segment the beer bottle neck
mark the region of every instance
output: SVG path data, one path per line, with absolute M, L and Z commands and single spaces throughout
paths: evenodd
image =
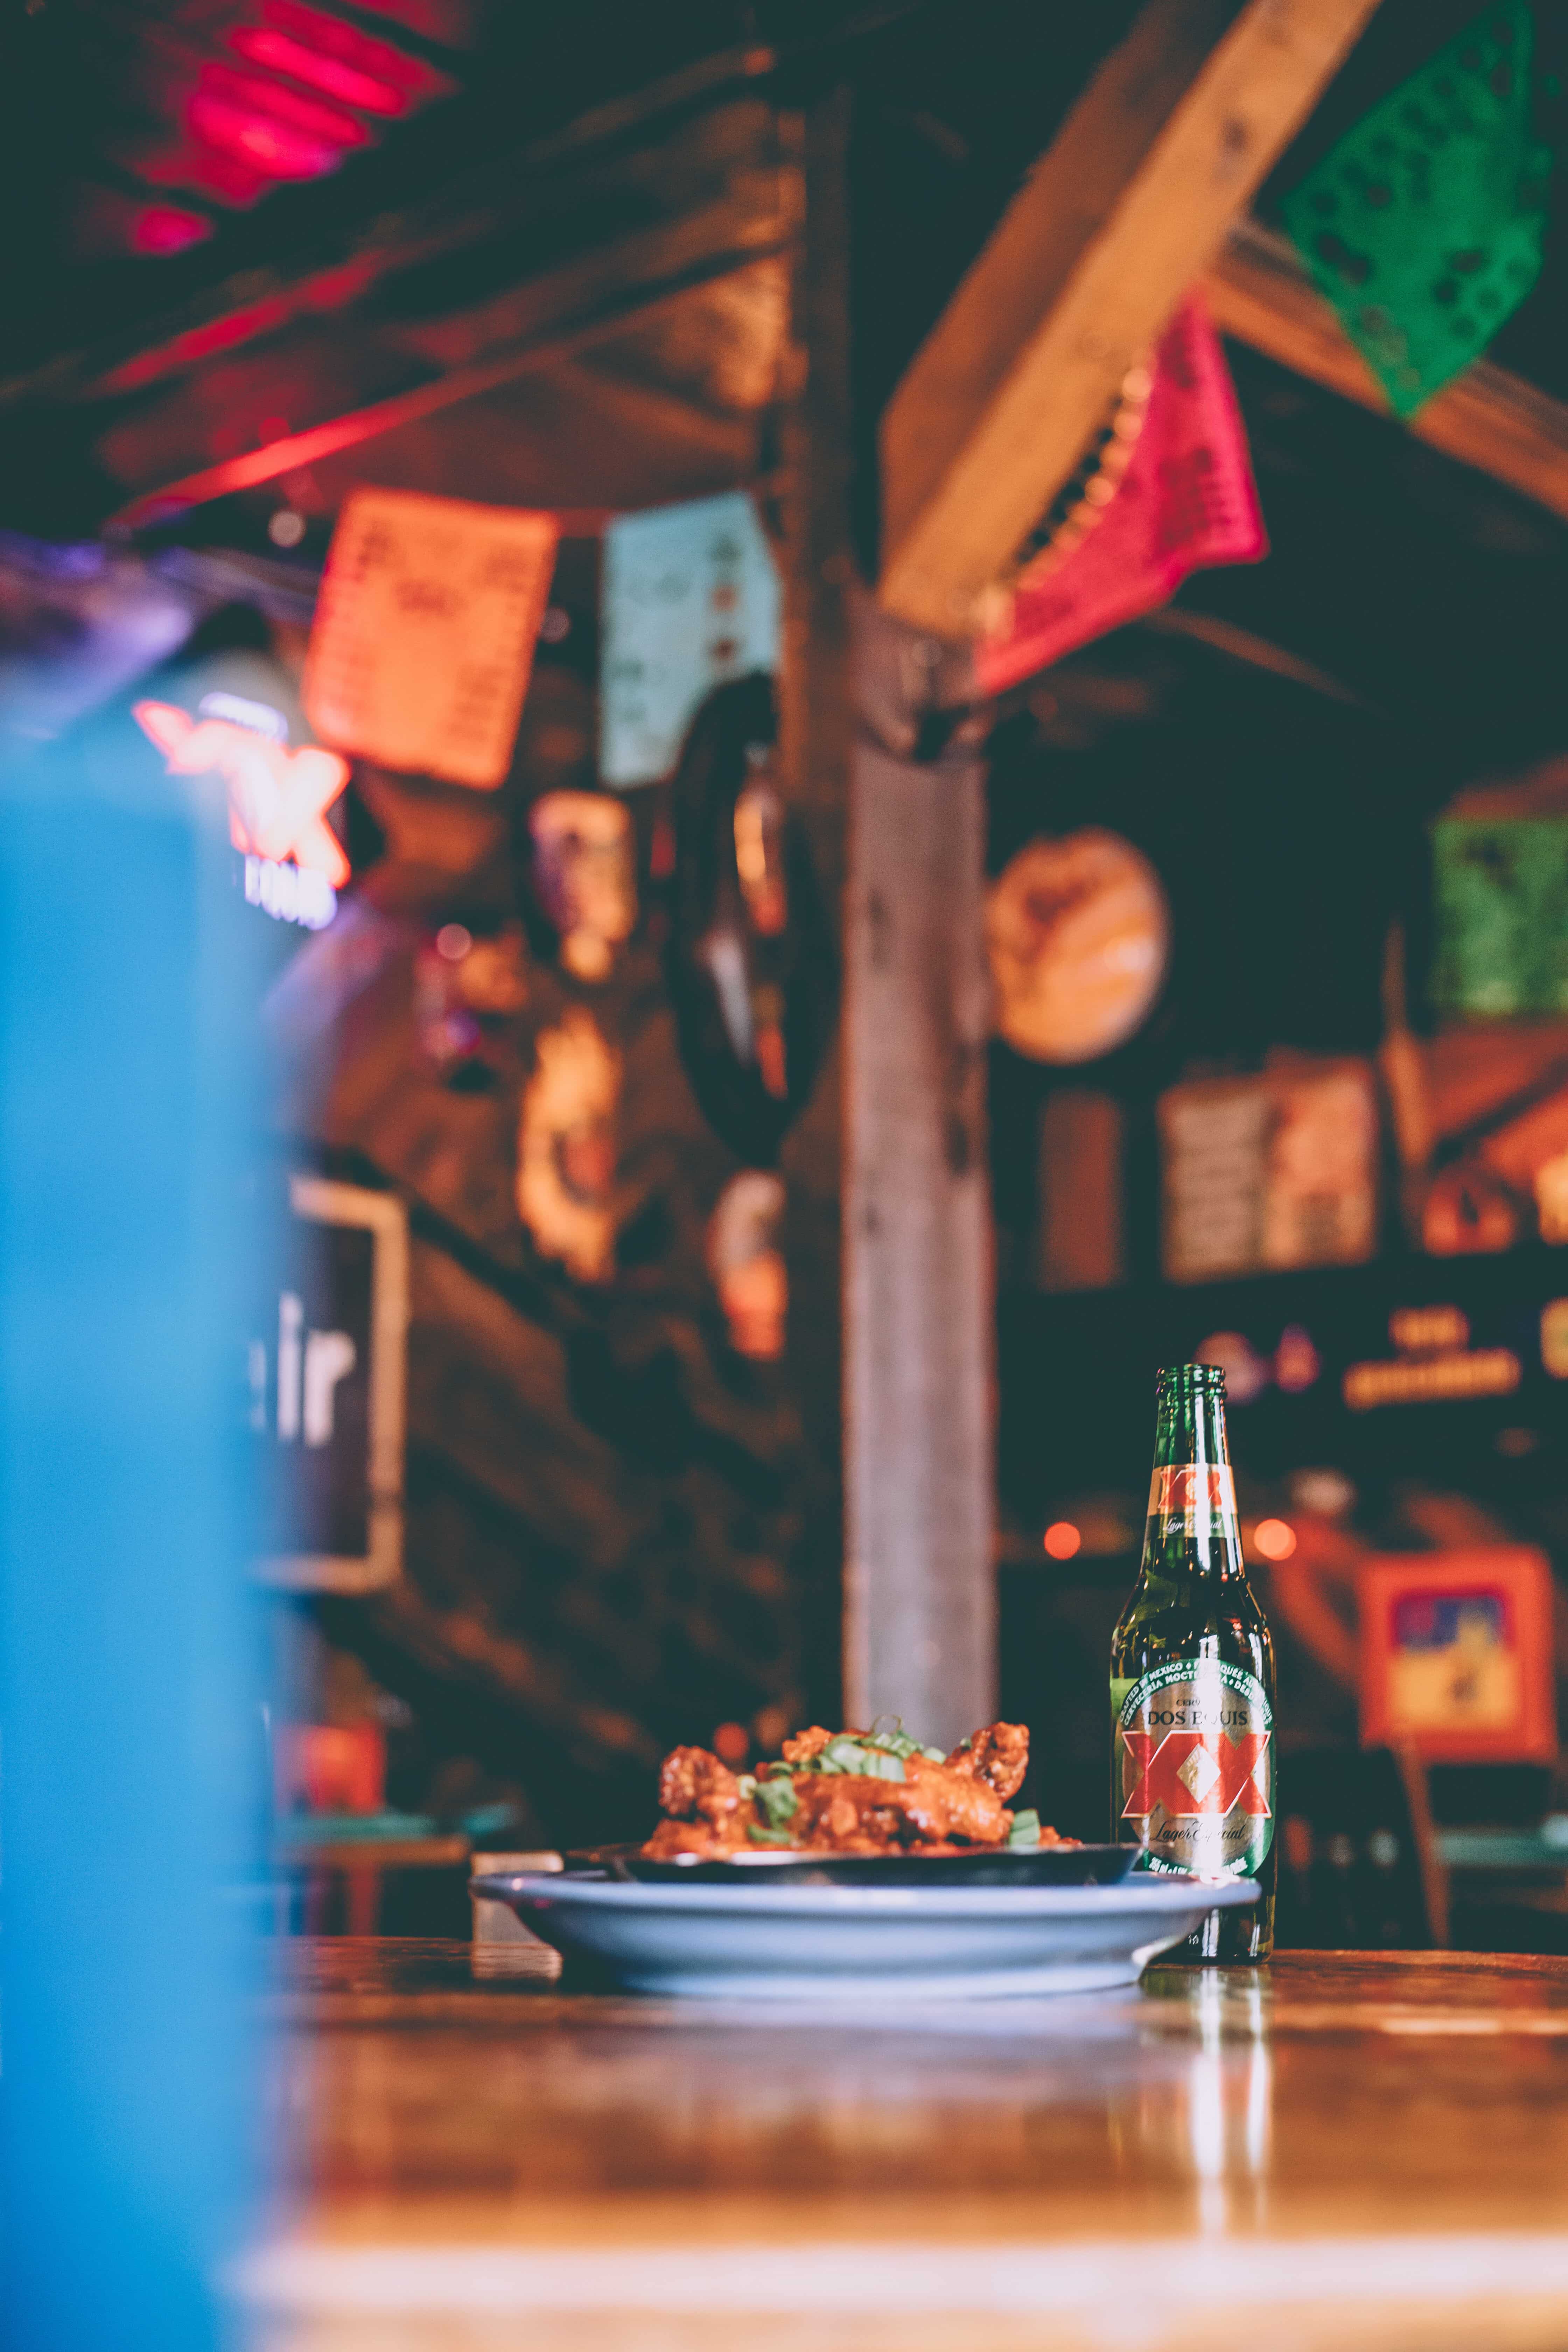
M 1191 1577 L 1227 1579 L 1245 1576 L 1227 1444 L 1221 1377 L 1195 1365 L 1163 1381 L 1158 1403 L 1155 1444 L 1142 1561 L 1143 1573 L 1183 1581 Z
M 1200 1464 L 1226 1465 L 1229 1462 L 1224 1398 L 1206 1391 L 1164 1393 L 1159 1402 L 1153 1460 L 1155 1467 L 1177 1467 Z

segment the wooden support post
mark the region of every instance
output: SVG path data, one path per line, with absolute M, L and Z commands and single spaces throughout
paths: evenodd
M 992 1378 L 994 1324 L 984 1101 L 987 1003 L 982 946 L 984 807 L 978 755 L 934 706 L 967 692 L 967 671 L 936 645 L 865 606 L 851 640 L 848 96 L 837 91 L 784 128 L 801 165 L 805 207 L 792 305 L 798 382 L 784 422 L 786 490 L 785 657 L 780 694 L 784 771 L 792 803 L 808 827 L 820 877 L 843 911 L 845 1015 L 840 1053 L 784 1148 L 791 1219 L 791 1360 L 815 1454 L 838 1442 L 842 1397 L 843 1490 L 825 1480 L 807 1558 L 831 1551 L 831 1601 L 844 1608 L 845 1721 L 900 1713 L 922 1738 L 952 1743 L 990 1716 L 994 1691 Z M 841 1218 L 843 1296 L 822 1281 L 837 1271 Z
M 984 591 L 1003 573 L 1106 417 L 1126 370 L 1153 341 L 1311 106 L 1378 3 L 1372 0 L 1150 0 L 1126 39 L 1109 58 L 1020 191 L 900 384 L 883 421 L 883 605 L 915 626 L 951 635 L 977 627 Z
M 995 1685 L 993 1418 L 994 1294 L 984 1106 L 989 997 L 983 942 L 984 779 L 973 724 L 956 730 L 942 709 L 953 680 L 946 649 L 879 614 L 867 603 L 855 652 L 860 731 L 854 756 L 847 950 L 845 1223 L 847 1559 L 846 1703 L 851 1723 L 895 1712 L 923 1739 L 951 1744 L 992 1716 Z

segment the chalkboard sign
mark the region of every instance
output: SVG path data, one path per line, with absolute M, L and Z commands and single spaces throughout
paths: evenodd
M 249 1427 L 264 1450 L 262 1576 L 270 1583 L 296 1590 L 363 1591 L 396 1580 L 402 1563 L 407 1271 L 406 1213 L 394 1197 L 338 1182 L 295 1175 L 289 1181 L 275 1296 L 267 1298 L 248 1343 Z
M 1377 1237 L 1378 1103 L 1371 1066 L 1349 1058 L 1315 1063 L 1302 1059 L 1250 1077 L 1193 1082 L 1166 1090 L 1157 1107 L 1162 1150 L 1163 1263 L 1168 1280 L 1185 1284 L 1313 1265 L 1358 1263 L 1373 1255 Z

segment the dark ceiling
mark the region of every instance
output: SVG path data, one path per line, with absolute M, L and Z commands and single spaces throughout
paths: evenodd
M 658 9 L 636 0 L 584 0 L 552 10 L 490 0 L 8 0 L 4 18 L 6 159 L 29 235 L 6 238 L 6 373 L 81 342 L 120 333 L 241 269 L 307 268 L 358 239 L 388 207 L 405 208 L 471 171 L 695 67 L 766 51 L 785 61 L 829 56 L 932 8 L 934 0 L 686 0 Z
M 11 0 L 0 94 L 11 115 L 4 162 L 19 180 L 10 215 L 27 230 L 5 240 L 5 339 L 0 367 L 0 525 L 64 538 L 94 532 L 132 498 L 290 430 L 411 389 L 498 349 L 521 291 L 718 195 L 695 190 L 705 121 L 751 105 L 767 119 L 842 79 L 856 90 L 852 240 L 859 474 L 869 484 L 876 419 L 900 372 L 1100 56 L 1125 32 L 1136 0 L 858 0 L 585 1 L 554 12 L 469 0 Z M 565 386 L 536 369 L 528 393 L 464 402 L 458 435 L 426 423 L 380 449 L 386 477 L 467 495 L 540 501 L 539 467 L 576 436 L 604 453 L 627 415 L 595 413 L 575 362 Z M 1327 145 L 1470 17 L 1474 0 L 1388 0 L 1259 199 L 1263 214 Z M 1542 282 L 1493 344 L 1494 359 L 1568 398 L 1568 169 L 1559 168 Z M 765 403 L 697 399 L 666 350 L 651 383 L 698 410 L 699 447 L 651 495 L 690 495 L 767 461 L 752 423 Z M 730 138 L 725 191 L 752 251 L 767 242 L 754 198 L 761 133 Z M 1534 0 L 1547 111 L 1568 55 L 1568 0 Z M 242 540 L 270 509 L 256 500 L 188 510 L 181 530 Z M 553 501 L 626 502 L 636 470 L 572 463 L 561 469 L 588 485 Z M 343 457 L 321 475 L 329 508 L 356 471 Z M 644 438 L 679 418 L 644 401 Z

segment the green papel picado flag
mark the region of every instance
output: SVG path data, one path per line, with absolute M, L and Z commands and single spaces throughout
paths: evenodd
M 1480 352 L 1532 289 L 1540 270 L 1552 155 L 1536 128 L 1535 30 L 1527 0 L 1499 0 L 1340 141 L 1283 204 L 1284 224 L 1351 335 L 1383 383 L 1396 415 L 1408 416 Z

